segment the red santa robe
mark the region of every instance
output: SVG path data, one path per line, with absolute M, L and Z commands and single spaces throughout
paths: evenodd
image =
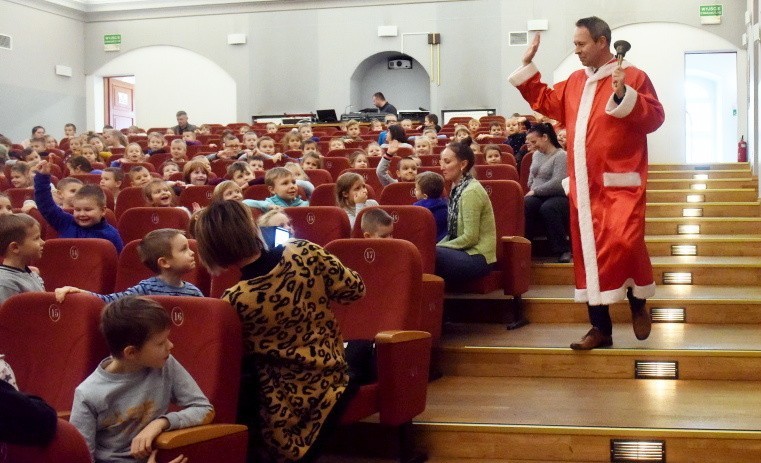
M 646 187 L 648 163 L 646 135 L 656 130 L 664 121 L 664 110 L 647 75 L 624 60 L 626 92 L 620 104 L 614 102 L 611 73 L 619 64 L 612 60 L 594 72 L 589 68 L 576 71 L 566 80 L 551 88 L 540 81 L 541 75 L 533 63 L 518 69 L 509 78 L 534 110 L 563 123 L 567 131 L 567 143 L 572 245 L 576 286 L 575 300 L 593 305 L 606 305 L 625 299 L 627 288 L 631 287 L 635 297 L 645 299 L 654 295 L 655 287 L 651 265 L 645 242 Z

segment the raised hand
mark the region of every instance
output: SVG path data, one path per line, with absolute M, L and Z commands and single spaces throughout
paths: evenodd
M 538 50 L 540 42 L 540 33 L 536 32 L 532 41 L 527 48 L 524 54 L 522 61 L 524 65 L 528 65 L 532 62 L 535 55 Z

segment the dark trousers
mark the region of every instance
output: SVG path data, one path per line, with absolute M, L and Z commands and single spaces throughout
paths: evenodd
M 524 209 L 526 225 L 526 237 L 530 240 L 537 236 L 546 236 L 548 240 L 551 250 L 555 255 L 570 251 L 570 245 L 567 238 L 569 225 L 569 202 L 567 196 L 538 197 L 533 195 L 524 197 Z
M 590 323 L 602 333 L 608 336 L 612 335 L 612 323 L 608 305 L 602 305 L 592 306 L 588 305 L 588 312 Z M 633 296 L 632 289 L 628 287 L 627 292 L 627 297 L 629 301 L 632 312 L 643 310 L 647 300 L 637 298 Z
M 457 283 L 474 279 L 488 275 L 492 268 L 492 265 L 487 264 L 485 257 L 480 254 L 470 255 L 465 251 L 438 246 L 436 248 L 436 264 L 435 273 L 447 282 Z

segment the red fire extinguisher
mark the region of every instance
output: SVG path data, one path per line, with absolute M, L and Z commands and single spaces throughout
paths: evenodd
M 744 136 L 741 136 L 741 140 L 738 143 L 738 153 L 737 158 L 738 162 L 747 162 L 747 143 L 744 139 Z

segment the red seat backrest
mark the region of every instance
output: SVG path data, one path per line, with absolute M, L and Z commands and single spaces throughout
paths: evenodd
M 482 180 L 512 180 L 518 182 L 519 178 L 518 171 L 514 166 L 506 164 L 497 164 L 495 165 L 477 165 L 473 166 L 475 178 Z
M 374 191 L 381 192 L 383 187 L 376 173 L 376 168 L 351 168 L 343 171 L 340 173 L 343 174 L 349 172 L 353 172 L 359 174 L 363 179 L 366 185 L 370 186 Z
M 385 186 L 381 193 L 379 203 L 382 205 L 411 205 L 418 200 L 415 194 L 415 182 L 398 182 Z
M 308 207 L 299 207 L 285 208 L 284 211 L 291 219 L 296 237 L 310 241 L 322 246 L 335 239 L 349 238 L 350 234 L 350 227 L 347 213 L 342 209 L 336 206 L 310 206 Z
M 309 178 L 309 181 L 316 187 L 323 184 L 328 183 L 333 183 L 334 181 L 332 176 L 328 170 L 322 169 L 309 169 L 304 171 Z
M 341 172 L 351 167 L 347 158 L 345 157 L 323 157 L 323 165 L 325 170 L 329 171 L 333 179 L 337 179 Z
M 99 361 L 108 356 L 108 350 L 98 328 L 100 312 L 105 303 L 90 294 L 69 294 L 63 303 L 57 303 L 53 293 L 22 293 L 7 300 L 0 308 L 0 349 L 13 369 L 20 389 L 24 393 L 40 396 L 57 411 L 71 410 L 75 388 L 95 369 Z
M 378 332 L 385 330 L 417 329 L 419 324 L 420 308 L 419 300 L 422 282 L 421 258 L 417 249 L 409 241 L 394 239 L 346 239 L 331 241 L 324 249 L 339 258 L 344 265 L 360 274 L 366 288 L 366 297 L 347 305 L 334 304 L 332 308 L 339 322 L 342 334 L 344 339 L 373 339 Z
M 56 288 L 64 286 L 72 286 L 99 293 L 111 293 L 113 289 L 118 255 L 115 246 L 108 240 L 96 238 L 55 238 L 46 241 L 41 259 L 35 264 L 39 269 L 47 290 L 52 291 Z
M 520 171 L 520 184 L 525 194 L 529 191 L 527 183 L 529 178 L 531 165 L 533 158 L 533 152 L 529 152 L 521 158 Z
M 5 190 L 5 194 L 9 197 L 12 207 L 17 209 L 22 207 L 25 200 L 34 200 L 34 188 L 9 188 Z
M 193 211 L 193 203 L 197 203 L 202 207 L 208 206 L 211 203 L 215 186 L 213 185 L 188 185 L 181 191 L 179 198 L 179 204 L 185 207 L 189 210 Z
M 310 199 L 310 206 L 337 206 L 335 194 L 335 183 L 326 183 L 318 186 L 314 190 Z
M 509 180 L 479 180 L 489 196 L 491 201 L 495 219 L 496 236 L 497 242 L 496 251 L 498 263 L 502 262 L 502 251 L 503 247 L 500 244 L 500 238 L 504 236 L 524 236 L 525 232 L 524 207 L 524 197 L 521 186 L 515 181 Z
M 121 217 L 126 210 L 138 207 L 147 207 L 148 204 L 143 193 L 143 187 L 131 187 L 122 188 L 119 193 L 118 197 L 116 198 L 115 211 L 117 219 Z
M 435 249 L 436 243 L 436 227 L 435 220 L 431 211 L 423 207 L 407 205 L 381 205 L 381 206 L 366 208 L 360 211 L 355 222 L 351 238 L 363 238 L 361 224 L 362 218 L 367 211 L 378 208 L 386 211 L 393 218 L 393 238 L 409 241 L 417 248 L 420 253 L 423 273 L 433 274 L 435 270 L 436 253 Z
M 183 208 L 171 207 L 140 207 L 127 210 L 119 219 L 117 228 L 124 242 L 142 239 L 145 234 L 153 230 L 164 228 L 173 228 L 187 231 L 190 218 L 188 211 Z
M 149 162 L 140 162 L 136 163 L 132 162 L 121 162 L 120 168 L 124 171 L 126 175 L 133 167 L 139 166 L 144 167 L 152 173 L 158 171 L 153 164 Z

